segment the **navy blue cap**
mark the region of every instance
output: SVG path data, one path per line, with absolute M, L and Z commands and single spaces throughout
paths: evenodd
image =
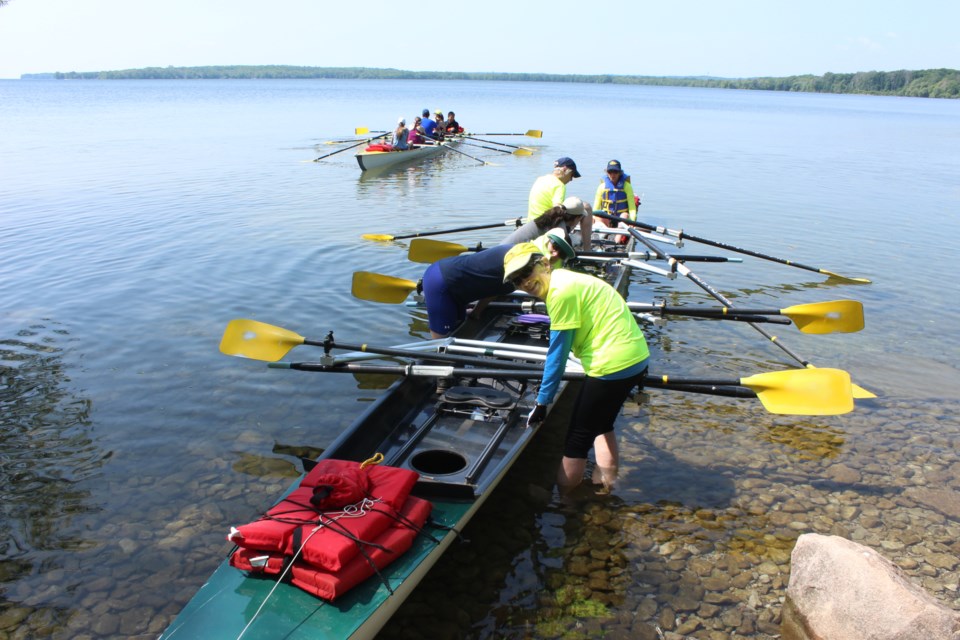
M 573 177 L 578 178 L 582 176 L 578 171 L 575 162 L 571 158 L 567 157 L 561 157 L 555 161 L 554 166 L 555 168 L 560 167 L 570 167 L 573 171 Z
M 617 160 L 612 160 L 607 163 L 606 171 L 618 171 L 622 172 L 622 168 L 620 162 Z

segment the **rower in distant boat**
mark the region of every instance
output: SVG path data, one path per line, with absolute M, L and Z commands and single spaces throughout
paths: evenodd
M 491 298 L 509 294 L 515 290 L 514 286 L 503 278 L 504 258 L 513 245 L 500 245 L 492 248 L 442 259 L 430 265 L 423 274 L 422 283 L 431 334 L 434 339 L 448 337 L 466 318 L 468 304 L 479 301 L 472 311 L 472 315 L 479 315 Z M 547 255 L 559 264 L 575 256 L 575 252 L 567 240 L 565 229 L 557 228 L 549 231 L 535 241 L 543 255 Z
M 424 144 L 425 140 L 424 135 L 424 131 L 422 125 L 422 118 L 418 116 L 415 119 L 408 136 L 408 145 L 411 147 Z
M 447 118 L 444 124 L 444 131 L 446 135 L 463 133 L 463 128 L 459 124 L 455 118 L 455 113 L 451 111 L 447 113 Z
M 443 114 L 442 110 L 438 109 L 434 111 L 434 121 L 436 125 L 436 135 L 438 139 L 442 140 L 445 136 L 445 123 Z
M 533 426 L 543 421 L 560 385 L 569 353 L 573 352 L 580 360 L 586 376 L 572 412 L 557 481 L 561 493 L 567 494 L 582 482 L 590 449 L 595 449 L 596 465 L 591 481 L 608 492 L 613 489 L 618 472 L 619 456 L 614 424 L 622 406 L 634 388 L 643 386 L 650 352 L 642 332 L 622 296 L 605 281 L 589 275 L 554 267 L 535 243 L 522 243 L 512 247 L 504 256 L 504 282 L 545 301 L 550 319 L 550 338 L 543 378 L 535 406 L 528 417 L 527 426 Z
M 434 140 L 438 139 L 437 132 L 437 123 L 431 117 L 429 109 L 423 109 L 422 114 L 422 126 L 424 131 L 424 135 L 427 140 Z
M 400 117 L 392 138 L 391 143 L 393 150 L 401 151 L 409 149 L 408 139 L 409 135 L 409 131 L 406 126 L 405 119 L 406 118 Z

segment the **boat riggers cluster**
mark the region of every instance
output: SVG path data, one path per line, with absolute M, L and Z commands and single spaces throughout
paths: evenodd
M 228 354 L 255 358 L 272 362 L 271 367 L 304 371 L 357 374 L 361 373 L 436 378 L 485 378 L 509 380 L 540 380 L 543 376 L 542 365 L 517 362 L 518 358 L 530 358 L 515 349 L 486 347 L 480 357 L 447 352 L 457 344 L 456 338 L 435 342 L 436 351 L 405 349 L 364 344 L 335 343 L 331 332 L 324 341 L 309 340 L 291 331 L 249 319 L 238 319 L 229 323 L 221 344 L 221 351 Z M 770 413 L 796 415 L 834 415 L 846 413 L 853 409 L 853 394 L 849 374 L 841 369 L 808 368 L 758 374 L 736 379 L 690 378 L 668 375 L 648 375 L 645 380 L 646 386 L 681 391 L 736 397 L 756 397 Z M 359 352 L 457 364 L 463 366 L 458 367 L 429 364 L 382 365 L 362 365 L 351 362 L 338 362 L 329 355 L 332 348 Z M 300 344 L 325 347 L 326 360 L 318 362 L 278 362 L 290 349 Z M 583 379 L 584 374 L 574 369 L 564 373 L 564 380 Z
M 309 339 L 291 330 L 247 318 L 229 321 L 219 345 L 224 354 L 268 362 L 270 367 L 297 371 L 395 377 L 391 385 L 336 437 L 285 496 L 254 521 L 231 528 L 228 539 L 237 545 L 161 638 L 262 637 L 373 638 L 489 497 L 545 423 L 568 381 L 583 380 L 584 396 L 594 395 L 587 409 L 574 404 L 575 422 L 602 421 L 599 415 L 622 401 L 636 388 L 674 391 L 758 400 L 769 413 L 788 415 L 839 415 L 853 410 L 854 400 L 875 396 L 852 382 L 846 370 L 815 367 L 763 327 L 790 323 L 805 334 L 852 333 L 864 328 L 863 306 L 855 300 L 837 300 L 771 308 L 738 307 L 690 269 L 701 262 L 737 262 L 741 258 L 671 253 L 688 240 L 820 273 L 843 283 L 861 284 L 869 282 L 660 227 L 594 212 L 619 224 L 614 228 L 593 227 L 591 251 L 577 253 L 566 229 L 550 228 L 539 243 L 474 247 L 420 237 L 477 229 L 522 226 L 523 219 L 401 235 L 367 234 L 364 239 L 386 242 L 410 238 L 408 259 L 430 265 L 419 281 L 363 271 L 353 273 L 352 292 L 356 298 L 385 303 L 425 303 L 435 339 L 391 346 L 341 342 L 330 332 L 321 339 Z M 678 316 L 700 321 L 735 321 L 750 325 L 801 365 L 797 368 L 733 377 L 687 377 L 656 372 L 657 363 L 633 348 L 645 339 L 633 320 L 661 320 Z M 604 492 L 615 489 L 617 456 L 609 444 L 604 447 L 613 464 L 602 465 L 599 447 L 613 431 L 591 435 L 600 473 L 587 476 L 578 425 L 571 426 L 556 482 L 561 493 L 587 480 Z M 635 269 L 672 279 L 685 276 L 717 301 L 719 306 L 669 305 L 662 301 L 624 303 Z M 568 349 L 564 326 L 582 328 L 604 314 L 609 321 L 591 335 L 622 337 L 606 347 Z M 638 355 L 610 385 L 596 363 L 614 352 Z M 286 361 L 291 350 L 302 345 L 323 349 L 316 361 Z M 591 307 L 586 294 L 603 300 Z M 457 315 L 443 315 L 453 305 Z
M 253 574 L 279 576 L 310 593 L 331 601 L 376 573 L 388 589 L 393 590 L 380 571 L 409 549 L 417 535 L 423 533 L 432 509 L 431 502 L 409 495 L 419 476 L 414 471 L 381 465 L 329 459 L 322 460 L 303 478 L 298 487 L 254 522 L 232 528 L 226 539 L 238 546 L 230 557 L 230 565 Z

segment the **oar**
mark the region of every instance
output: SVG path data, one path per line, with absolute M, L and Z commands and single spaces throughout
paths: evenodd
M 728 299 L 696 275 L 684 263 L 676 263 L 677 271 L 692 281 L 724 305 L 728 307 L 735 307 Z M 774 336 L 758 325 L 751 322 L 750 325 L 760 333 L 803 366 L 807 368 L 813 368 L 814 364 L 798 355 Z M 652 251 L 665 259 L 670 260 L 670 256 L 647 239 L 636 229 L 632 228 L 628 232 Z M 853 397 L 858 398 L 872 398 L 877 396 L 853 383 Z
M 765 373 L 737 379 L 724 379 L 674 378 L 670 376 L 647 376 L 644 383 L 651 387 L 721 395 L 743 396 L 736 389 L 743 386 L 752 391 L 768 411 L 777 414 L 800 415 L 837 415 L 850 412 L 854 408 L 849 373 L 836 369 L 803 369 Z M 471 368 L 411 364 L 394 366 L 309 363 L 274 363 L 269 367 L 319 372 L 372 373 L 427 377 L 461 377 L 507 379 L 541 379 L 544 372 L 529 369 Z M 565 372 L 562 377 L 567 380 L 582 379 L 586 376 L 581 372 Z
M 462 139 L 460 143 L 498 152 L 520 156 L 532 156 L 532 151 L 523 148 L 517 147 L 515 151 L 511 151 L 504 149 L 483 145 L 472 143 Z
M 686 239 L 704 244 L 758 258 L 803 269 L 846 281 L 859 284 L 867 284 L 871 282 L 868 278 L 848 277 L 820 268 L 810 266 L 786 259 L 776 257 L 696 236 L 685 232 L 647 224 L 599 212 L 594 211 L 592 215 L 614 221 L 622 222 L 630 226 L 636 227 L 666 235 L 670 235 L 682 240 Z
M 456 243 L 428 239 L 424 238 L 411 240 L 407 258 L 413 262 L 424 263 L 432 263 L 444 258 L 459 255 L 468 251 L 481 251 L 482 247 L 469 247 Z M 623 252 L 581 251 L 576 254 L 576 258 L 591 259 L 623 259 L 627 258 L 643 260 L 660 259 L 649 252 Z M 738 262 L 742 259 L 719 256 L 679 255 L 675 259 L 682 261 L 703 262 Z
M 542 138 L 543 134 L 542 130 L 529 130 L 524 133 L 491 133 L 469 134 L 464 135 L 474 135 L 497 136 L 524 136 L 536 138 Z
M 365 135 L 371 133 L 369 129 L 365 127 L 359 127 L 355 128 L 355 135 Z M 389 133 L 391 132 L 376 131 L 373 133 Z
M 713 308 L 696 308 L 636 303 L 628 303 L 630 311 L 709 318 L 725 318 L 737 316 L 745 319 L 754 316 L 782 315 L 793 321 L 801 332 L 812 334 L 851 333 L 861 331 L 864 326 L 864 320 L 862 302 L 851 300 L 837 300 L 833 301 L 796 305 L 782 309 L 750 309 L 725 307 Z
M 351 294 L 359 299 L 391 304 L 402 304 L 410 292 L 417 289 L 418 283 L 413 281 L 391 276 L 369 272 L 360 271 L 353 273 Z
M 283 357 L 293 348 L 300 345 L 319 346 L 324 348 L 327 353 L 333 349 L 337 349 L 399 357 L 416 358 L 422 360 L 437 361 L 497 367 L 497 361 L 469 356 L 459 355 L 442 352 L 426 352 L 419 350 L 394 347 L 383 347 L 366 344 L 350 344 L 335 342 L 331 333 L 323 340 L 310 340 L 290 330 L 251 319 L 234 319 L 228 323 L 220 343 L 220 351 L 227 355 L 243 357 L 262 361 L 275 362 Z M 503 366 L 527 370 L 537 370 L 542 377 L 542 366 L 509 361 L 501 363 Z
M 478 138 L 470 134 L 465 134 L 464 137 L 473 139 L 478 141 L 512 148 L 517 149 L 521 149 L 532 153 L 533 150 L 525 147 L 504 143 L 497 141 L 491 141 Z
M 493 165 L 493 163 L 488 162 L 476 157 L 470 155 L 457 149 L 451 144 L 441 144 L 444 150 L 452 151 L 458 153 L 478 162 L 484 165 Z
M 389 241 L 423 237 L 423 236 L 440 235 L 452 233 L 495 228 L 503 226 L 509 226 L 518 227 L 522 226 L 524 222 L 523 218 L 515 218 L 498 223 L 494 223 L 441 230 L 415 233 L 403 235 L 375 234 L 362 234 L 363 239 L 378 241 Z
M 375 137 L 368 140 L 363 140 L 355 144 L 349 145 L 343 148 L 324 155 L 314 159 L 313 162 L 318 162 L 323 159 L 350 149 L 357 147 L 361 145 L 386 136 L 391 132 L 388 132 Z

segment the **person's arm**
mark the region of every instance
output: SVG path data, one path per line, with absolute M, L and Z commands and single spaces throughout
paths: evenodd
M 590 251 L 592 246 L 592 233 L 593 223 L 592 208 L 588 203 L 583 204 L 587 214 L 582 216 L 580 221 L 581 239 L 581 243 L 583 251 Z
M 636 221 L 637 217 L 637 206 L 633 188 L 631 182 L 627 181 L 625 185 L 625 190 L 628 202 L 628 216 L 630 220 Z
M 604 185 L 603 181 L 601 181 L 596 191 L 594 200 L 593 205 L 593 210 L 600 210 L 602 203 L 602 196 L 604 189 Z
M 549 405 L 554 399 L 562 378 L 573 341 L 575 329 L 550 331 L 550 342 L 544 367 L 544 375 L 537 398 L 537 405 Z

